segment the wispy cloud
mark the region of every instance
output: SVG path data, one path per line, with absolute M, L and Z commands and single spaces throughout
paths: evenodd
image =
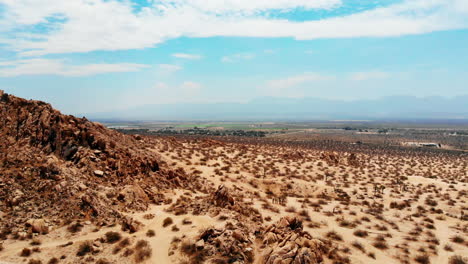
M 318 73 L 306 73 L 302 74 L 288 77 L 281 79 L 279 79 L 271 80 L 267 82 L 267 86 L 274 89 L 282 89 L 294 87 L 302 84 L 311 82 L 316 81 L 321 81 L 334 80 L 335 78 L 334 76 L 330 75 L 325 75 Z
M 202 56 L 197 54 L 178 53 L 175 53 L 171 55 L 174 57 L 184 59 L 194 60 L 198 60 L 202 58 Z
M 366 72 L 357 72 L 350 74 L 349 79 L 353 81 L 362 81 L 380 79 L 385 79 L 390 77 L 390 73 L 386 72 L 378 71 L 370 71 Z
M 239 54 L 235 54 L 224 56 L 221 59 L 222 62 L 227 63 L 231 63 L 243 60 L 249 60 L 254 58 L 255 56 L 255 54 L 247 53 L 237 53 Z
M 158 68 L 162 73 L 166 74 L 170 74 L 174 73 L 183 69 L 182 67 L 178 65 L 168 64 L 160 64 L 159 63 Z
M 13 77 L 23 75 L 50 75 L 73 76 L 73 77 L 80 76 L 86 76 L 117 72 L 132 72 L 137 71 L 150 66 L 142 64 L 125 63 L 107 64 L 96 64 L 74 65 L 66 64 L 63 60 L 43 59 L 25 59 L 27 60 L 4 61 L 0 61 L 0 76 L 5 77 Z
M 272 12 L 289 12 L 293 9 L 332 9 L 342 4 L 340 0 L 252 0 L 184 0 L 152 1 L 151 5 L 136 12 L 130 1 L 105 0 L 76 0 L 72 1 L 54 0 L 0 0 L 4 10 L 0 19 L 0 31 L 9 32 L 0 40 L 24 56 L 38 56 L 46 54 L 61 53 L 87 52 L 99 50 L 125 50 L 152 47 L 167 40 L 182 37 L 242 36 L 247 37 L 292 37 L 299 40 L 326 38 L 377 37 L 389 37 L 468 28 L 468 0 L 404 0 L 398 3 L 350 14 L 316 20 L 294 21 L 267 16 Z M 33 29 L 37 24 L 49 30 L 39 31 Z

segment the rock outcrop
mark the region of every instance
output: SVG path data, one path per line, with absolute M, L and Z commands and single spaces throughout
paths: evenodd
M 142 137 L 137 138 L 108 129 L 101 124 L 92 122 L 86 119 L 62 114 L 44 102 L 24 99 L 0 92 L 0 209 L 3 213 L 2 226 L 0 233 L 3 237 L 25 231 L 43 233 L 46 228 L 61 225 L 64 219 L 87 219 L 103 224 L 111 224 L 119 221 L 122 211 L 133 210 L 143 210 L 147 208 L 148 203 L 162 201 L 161 190 L 174 187 L 191 188 L 197 185 L 197 181 L 192 179 L 181 170 L 172 170 L 159 164 L 157 153 L 146 149 L 151 139 Z M 44 223 L 37 227 L 37 220 L 41 218 Z M 34 224 L 26 227 L 28 221 Z

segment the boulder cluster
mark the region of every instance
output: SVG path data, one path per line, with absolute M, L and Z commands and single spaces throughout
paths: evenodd
M 271 264 L 275 263 L 309 264 L 322 263 L 323 257 L 327 252 L 327 248 L 324 242 L 318 239 L 314 239 L 309 233 L 303 230 L 302 221 L 295 217 L 283 217 L 276 223 L 266 228 L 263 238 L 262 245 L 263 250 L 261 254 L 262 259 L 261 263 Z
M 78 118 L 62 114 L 46 103 L 40 101 L 26 100 L 0 91 L 0 219 L 2 223 L 0 237 L 12 236 L 17 238 L 25 233 L 43 233 L 55 226 L 60 226 L 64 220 L 85 219 L 104 225 L 120 222 L 121 212 L 146 209 L 149 203 L 161 203 L 165 200 L 162 191 L 169 188 L 180 187 L 191 189 L 197 185 L 197 181 L 192 179 L 181 170 L 172 170 L 162 165 L 159 161 L 158 154 L 147 149 L 151 144 L 151 139 L 139 136 L 125 135 L 83 118 Z

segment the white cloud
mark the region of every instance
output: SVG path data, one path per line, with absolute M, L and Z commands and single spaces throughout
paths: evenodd
M 41 59 L 25 59 L 27 60 L 5 61 L 0 61 L 0 76 L 5 77 L 11 77 L 23 75 L 50 75 L 73 76 L 86 76 L 116 72 L 130 72 L 137 71 L 150 66 L 142 64 L 123 63 L 111 64 L 97 64 L 75 65 L 68 65 L 63 60 Z
M 57 53 L 89 52 L 99 50 L 119 50 L 138 49 L 152 47 L 167 40 L 182 37 L 242 36 L 247 37 L 292 37 L 299 40 L 324 38 L 377 37 L 388 37 L 468 28 L 468 0 L 403 0 L 403 2 L 343 16 L 301 22 L 275 18 L 267 15 L 272 12 L 287 12 L 295 8 L 311 9 L 318 8 L 332 9 L 342 3 L 338 0 L 224 0 L 186 0 L 152 1 L 152 5 L 142 8 L 137 12 L 129 1 L 105 0 L 20 0 L 0 0 L 4 7 L 3 18 L 0 19 L 0 31 L 10 32 L 0 39 L 23 56 L 36 56 Z M 27 31 L 39 23 L 50 30 L 43 33 Z
M 376 71 L 371 71 L 367 72 L 357 72 L 353 73 L 349 76 L 350 80 L 355 81 L 362 81 L 380 79 L 386 79 L 391 76 L 390 75 L 390 74 L 386 72 Z
M 161 72 L 165 74 L 170 74 L 174 73 L 183 69 L 182 67 L 178 65 L 168 64 L 159 64 L 158 67 Z
M 188 81 L 185 82 L 181 84 L 183 85 L 180 86 L 183 92 L 187 93 L 192 94 L 196 93 L 200 91 L 202 87 L 202 85 L 196 82 Z
M 310 10 L 311 9 L 328 9 L 342 5 L 342 0 L 254 0 L 256 1 L 248 0 L 222 0 L 224 1 L 216 0 L 173 0 L 167 2 L 172 2 L 184 6 L 188 6 L 201 11 L 219 14 L 237 12 L 250 14 L 272 9 L 288 9 L 301 8 Z
M 254 54 L 246 53 L 237 53 L 239 54 L 235 54 L 224 56 L 221 59 L 221 61 L 227 63 L 231 63 L 243 60 L 249 60 L 254 58 L 255 56 Z
M 180 53 L 176 53 L 171 55 L 174 57 L 183 59 L 198 60 L 202 58 L 202 56 L 201 55 L 195 54 Z
M 273 80 L 268 81 L 267 84 L 268 87 L 274 89 L 285 89 L 297 86 L 306 83 L 317 81 L 323 81 L 332 80 L 336 78 L 334 76 L 319 74 L 321 73 L 304 73 L 304 74 L 292 76 L 286 78 Z

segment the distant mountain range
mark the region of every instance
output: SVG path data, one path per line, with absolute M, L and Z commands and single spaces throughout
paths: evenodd
M 300 99 L 288 98 L 265 97 L 254 99 L 246 103 L 227 103 L 191 104 L 184 103 L 148 105 L 110 112 L 84 114 L 89 118 L 95 120 L 128 120 L 162 120 L 222 120 L 226 121 L 233 120 L 299 120 L 303 121 L 310 120 L 394 120 L 429 119 L 437 120 L 452 119 L 468 120 L 468 95 L 450 98 L 440 97 L 426 97 L 422 98 L 409 96 L 393 96 L 372 100 L 363 100 L 347 101 L 311 98 L 304 98 Z

